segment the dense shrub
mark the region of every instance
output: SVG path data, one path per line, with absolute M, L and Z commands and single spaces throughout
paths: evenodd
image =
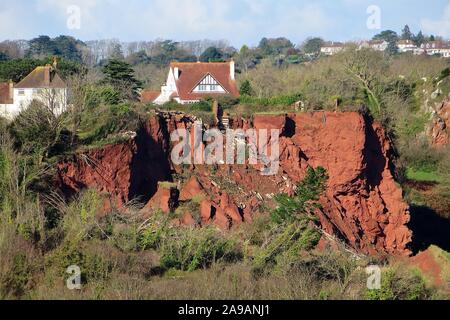
M 161 245 L 161 266 L 164 270 L 168 270 L 172 268 L 187 271 L 192 271 L 201 268 L 206 268 L 217 262 L 235 262 L 242 259 L 242 252 L 240 247 L 237 242 L 218 233 L 215 229 L 209 228 L 197 229 L 187 228 L 182 229 L 173 230 L 170 236 L 164 239 Z
M 367 290 L 367 298 L 370 300 L 422 300 L 430 298 L 432 291 L 428 289 L 419 271 L 411 270 L 386 269 L 382 274 L 381 283 L 381 289 Z
M 294 95 L 286 95 L 270 97 L 266 98 L 262 97 L 256 97 L 245 95 L 241 96 L 240 99 L 240 103 L 243 104 L 255 105 L 268 106 L 289 106 L 302 99 L 300 94 L 296 94 Z

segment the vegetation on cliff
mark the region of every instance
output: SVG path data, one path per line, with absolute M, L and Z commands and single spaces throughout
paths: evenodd
M 172 216 L 156 213 L 150 217 L 144 216 L 133 203 L 125 208 L 112 208 L 107 216 L 101 218 L 105 195 L 93 190 L 86 190 L 73 198 L 66 199 L 56 192 L 51 184 L 55 163 L 68 154 L 130 140 L 154 112 L 155 106 L 140 104 L 135 97 L 141 82 L 156 85 L 164 73 L 164 55 L 150 67 L 156 80 L 141 76 L 149 67 L 145 59 L 129 61 L 132 68 L 122 58 L 85 69 L 78 60 L 59 64 L 71 88 L 71 108 L 60 116 L 50 115 L 45 105 L 36 103 L 10 123 L 0 121 L 0 297 L 5 298 L 291 298 L 321 299 L 358 298 L 383 299 L 420 299 L 442 297 L 422 274 L 399 263 L 377 258 L 359 257 L 342 246 L 332 250 L 317 251 L 313 249 L 320 239 L 313 212 L 320 209 L 317 203 L 328 175 L 321 168 L 311 169 L 294 196 L 280 195 L 275 198 L 280 207 L 272 212 L 268 207 L 256 221 L 226 233 L 210 228 L 175 227 L 171 225 Z M 405 55 L 394 56 L 368 50 L 351 51 L 305 63 L 281 63 L 274 57 L 291 45 L 279 38 L 276 45 L 265 39 L 257 56 L 243 49 L 236 56 L 241 72 L 239 78 L 243 95 L 241 99 L 222 98 L 219 102 L 230 115 L 243 115 L 250 119 L 256 113 L 304 112 L 321 110 L 338 111 L 358 111 L 382 123 L 394 148 L 395 171 L 398 181 L 405 187 L 406 198 L 412 206 L 412 217 L 432 217 L 439 226 L 448 226 L 450 193 L 449 180 L 449 147 L 435 148 L 425 133 L 434 104 L 443 101 L 450 91 L 449 62 L 441 58 Z M 0 78 L 18 79 L 30 69 L 49 60 L 24 59 L 1 61 Z M 161 108 L 167 110 L 183 110 L 203 118 L 205 123 L 214 123 L 210 99 L 187 107 L 169 103 Z M 384 277 L 381 291 L 366 291 L 364 267 L 371 263 L 382 265 Z M 77 264 L 83 271 L 82 291 L 71 291 L 66 288 L 66 267 Z M 219 59 L 228 55 L 211 49 L 203 59 Z M 437 244 L 448 250 L 448 239 L 437 239 Z M 418 249 L 424 250 L 431 241 L 424 241 Z M 35 47 L 33 57 L 40 53 Z M 429 236 L 427 229 L 421 235 Z

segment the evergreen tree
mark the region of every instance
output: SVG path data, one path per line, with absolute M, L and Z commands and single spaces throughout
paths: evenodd
M 223 61 L 224 56 L 223 52 L 219 49 L 215 47 L 210 47 L 204 51 L 200 57 L 200 61 L 205 62 L 218 62 Z
M 384 40 L 388 42 L 397 42 L 398 40 L 398 36 L 396 32 L 391 30 L 385 30 L 378 34 L 373 37 L 373 40 Z
M 251 96 L 253 91 L 251 85 L 250 81 L 248 80 L 246 80 L 242 82 L 240 86 L 240 94 L 244 96 Z
M 414 37 L 414 35 L 412 34 L 408 25 L 405 25 L 405 26 L 402 31 L 402 34 L 401 39 L 406 40 L 412 40 Z
M 0 52 L 0 62 L 9 60 L 11 58 L 8 56 L 9 55 L 3 52 Z
M 127 99 L 136 99 L 138 95 L 138 91 L 142 86 L 141 82 L 135 78 L 134 71 L 130 65 L 124 61 L 116 60 L 109 60 L 107 64 L 102 68 L 102 71 L 105 76 L 104 83 L 110 84 L 117 90 L 121 93 L 122 98 Z
M 398 54 L 398 47 L 396 42 L 394 41 L 390 41 L 387 48 L 386 49 L 386 53 L 390 54 L 388 55 L 393 55 Z
M 422 32 L 423 31 L 419 31 L 419 33 L 414 37 L 414 41 L 417 46 L 419 46 L 425 42 L 425 38 Z

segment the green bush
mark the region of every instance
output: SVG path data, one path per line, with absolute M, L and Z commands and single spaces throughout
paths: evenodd
M 366 295 L 369 300 L 422 300 L 429 299 L 433 293 L 427 287 L 424 280 L 418 271 L 410 270 L 403 270 L 403 271 L 392 269 L 387 269 L 382 272 L 381 285 L 381 289 L 372 289 L 367 291 Z
M 285 194 L 280 194 L 275 197 L 278 206 L 272 211 L 272 221 L 273 225 L 271 231 L 270 239 L 265 246 L 263 246 L 254 260 L 254 267 L 253 271 L 255 275 L 259 275 L 272 268 L 294 263 L 298 258 L 301 251 L 314 249 L 320 239 L 321 234 L 318 230 L 311 222 L 316 220 L 315 213 L 320 207 L 317 202 L 320 196 L 325 190 L 327 180 L 328 176 L 324 168 L 318 167 L 317 169 L 309 168 L 306 176 L 298 185 L 294 196 L 291 197 Z
M 161 266 L 164 270 L 175 269 L 186 271 L 192 271 L 202 268 L 206 268 L 217 262 L 235 262 L 241 260 L 243 256 L 240 246 L 234 240 L 229 239 L 218 233 L 215 229 L 209 228 L 194 229 L 192 228 L 183 228 L 179 229 L 173 229 L 171 235 L 163 240 L 160 248 L 161 258 L 160 262 Z
M 12 265 L 8 272 L 0 277 L 1 281 L 0 286 L 0 297 L 4 298 L 12 296 L 13 297 L 19 298 L 24 295 L 27 291 L 27 287 L 31 279 L 32 273 L 31 267 L 29 262 L 25 254 L 21 253 L 16 253 L 12 259 Z
M 296 94 L 294 95 L 288 95 L 276 96 L 268 98 L 252 97 L 253 96 L 244 95 L 240 97 L 240 103 L 243 104 L 255 105 L 270 106 L 289 106 L 302 99 L 300 94 Z

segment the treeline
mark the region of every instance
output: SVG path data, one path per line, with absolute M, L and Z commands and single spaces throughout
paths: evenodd
M 209 40 L 187 41 L 178 42 L 170 40 L 163 40 L 132 42 L 121 42 L 117 40 L 99 40 L 84 42 L 69 36 L 62 35 L 57 37 L 40 36 L 30 40 L 4 41 L 0 43 L 0 63 L 3 69 L 4 62 L 20 59 L 32 59 L 36 61 L 42 61 L 56 55 L 64 60 L 84 65 L 89 68 L 102 67 L 110 60 L 118 60 L 125 61 L 133 67 L 142 68 L 136 72 L 141 74 L 145 85 L 154 85 L 145 73 L 151 72 L 157 74 L 158 82 L 162 75 L 156 70 L 166 68 L 171 61 L 190 62 L 197 61 L 208 62 L 228 60 L 232 58 L 237 62 L 237 73 L 245 73 L 254 68 L 266 59 L 270 59 L 273 65 L 280 67 L 299 64 L 315 60 L 320 56 L 320 48 L 326 43 L 324 39 L 317 37 L 310 37 L 298 45 L 286 38 L 262 38 L 257 46 L 251 47 L 244 45 L 239 49 L 234 48 L 226 40 L 213 41 Z M 410 40 L 419 46 L 423 43 L 443 39 L 432 35 L 428 36 L 420 31 L 415 35 L 406 24 L 400 34 L 391 30 L 385 30 L 374 36 L 372 40 L 386 40 L 389 44 L 387 51 L 390 55 L 398 53 L 396 44 L 398 40 Z M 5 75 L 8 71 L 0 71 L 0 79 L 6 79 Z M 18 64 L 31 64 L 30 60 Z M 16 78 L 14 74 L 8 78 Z

